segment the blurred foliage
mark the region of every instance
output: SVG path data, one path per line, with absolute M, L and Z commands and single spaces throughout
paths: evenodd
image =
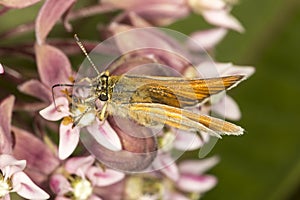
M 239 123 L 248 131 L 243 137 L 226 137 L 217 143 L 210 155 L 219 155 L 222 161 L 210 172 L 219 178 L 218 186 L 203 197 L 207 200 L 214 199 L 253 199 L 257 200 L 264 199 L 275 200 L 300 199 L 300 130 L 299 126 L 300 116 L 300 81 L 300 0 L 241 0 L 239 4 L 234 8 L 233 13 L 245 26 L 246 32 L 241 34 L 231 31 L 215 51 L 218 61 L 229 62 L 239 65 L 250 65 L 256 67 L 256 74 L 229 93 L 239 102 L 243 115 L 242 119 Z M 40 5 L 25 10 L 21 18 L 15 17 L 16 11 L 10 11 L 7 16 L 0 21 L 0 31 L 4 30 L 34 18 L 35 16 L 32 11 L 37 9 Z M 178 22 L 169 27 L 187 34 L 207 26 L 199 16 L 193 16 Z M 95 26 L 97 17 L 87 19 L 83 19 L 76 29 L 83 38 L 89 38 L 98 39 L 94 32 L 87 31 L 89 26 Z M 17 66 L 22 66 L 8 57 L 1 58 L 2 63 L 12 63 Z M 33 40 L 33 32 L 30 32 L 27 40 Z M 14 42 L 20 41 L 25 38 L 17 37 Z M 26 61 L 25 65 L 32 66 L 32 62 Z M 13 41 L 0 41 L 2 45 Z M 59 34 L 59 29 L 55 30 Z
M 210 172 L 218 177 L 219 183 L 216 188 L 205 195 L 203 199 L 234 199 L 253 200 L 268 199 L 272 200 L 295 199 L 300 199 L 300 129 L 298 125 L 300 118 L 300 106 L 299 102 L 300 94 L 300 58 L 299 54 L 300 46 L 300 0 L 267 0 L 263 1 L 253 0 L 244 0 L 234 8 L 233 13 L 245 26 L 246 32 L 242 34 L 231 32 L 216 49 L 216 56 L 218 61 L 233 62 L 238 65 L 251 65 L 256 67 L 256 74 L 229 93 L 236 99 L 240 106 L 243 116 L 239 123 L 248 131 L 245 135 L 237 138 L 227 137 L 218 142 L 211 154 L 221 155 L 221 163 Z M 196 18 L 192 18 L 192 27 L 187 28 L 188 32 L 197 30 Z
M 242 34 L 230 31 L 226 38 L 219 44 L 215 52 L 218 61 L 231 62 L 237 65 L 248 65 L 256 67 L 256 73 L 237 88 L 229 92 L 238 102 L 242 111 L 242 120 L 238 123 L 244 127 L 247 132 L 244 136 L 236 138 L 226 137 L 218 142 L 210 155 L 217 155 L 221 156 L 221 162 L 210 172 L 218 177 L 219 183 L 216 188 L 204 195 L 205 200 L 216 199 L 271 200 L 300 199 L 300 129 L 298 125 L 300 118 L 300 106 L 299 102 L 300 92 L 300 0 L 267 0 L 263 1 L 253 0 L 243 0 L 234 8 L 233 13 L 245 26 L 246 32 Z M 200 26 L 197 15 L 170 26 L 179 31 L 183 31 L 187 34 L 197 30 Z

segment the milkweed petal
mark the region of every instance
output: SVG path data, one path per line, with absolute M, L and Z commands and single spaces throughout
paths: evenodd
M 25 82 L 18 86 L 18 90 L 24 93 L 35 97 L 43 101 L 47 102 L 51 102 L 52 100 L 51 92 L 50 92 L 49 88 L 48 88 L 38 80 L 34 79 L 32 79 Z
M 73 124 L 64 125 L 63 123 L 60 124 L 59 133 L 59 143 L 58 154 L 59 158 L 63 160 L 70 156 L 78 145 L 79 139 L 80 129 L 77 127 L 72 128 L 72 126 Z
M 209 29 L 209 30 L 195 32 L 190 35 L 191 39 L 192 40 L 188 40 L 187 44 L 189 49 L 193 51 L 202 51 L 205 49 L 210 49 L 214 47 L 216 45 L 224 38 L 227 33 L 227 29 L 223 28 L 217 28 L 213 29 Z
M 51 197 L 44 191 L 40 188 L 34 183 L 32 181 L 24 172 L 18 172 L 12 177 L 12 181 L 14 190 L 21 196 L 28 199 L 47 199 Z
M 4 73 L 4 69 L 1 63 L 0 64 L 0 74 L 3 74 Z
M 47 107 L 42 110 L 39 112 L 42 117 L 50 121 L 57 121 L 69 115 L 68 108 L 69 104 L 68 100 L 64 97 L 57 97 L 59 98 L 55 99 L 55 104 L 54 102 Z
M 230 15 L 226 9 L 222 10 L 206 10 L 202 12 L 202 14 L 206 21 L 214 25 L 218 26 L 235 30 L 242 33 L 243 31 L 244 33 L 244 29 L 243 27 L 237 19 L 231 15 Z
M 35 28 L 36 32 L 36 37 L 38 44 L 42 44 L 51 30 L 55 24 L 70 7 L 75 1 L 76 0 L 47 0 L 44 4 L 40 10 L 36 20 Z
M 203 145 L 205 141 L 201 140 L 199 136 L 197 134 L 185 131 L 182 131 L 178 130 L 176 136 L 176 138 L 174 142 L 174 147 L 177 149 L 185 151 L 187 150 L 190 151 L 197 149 L 198 149 Z
M 36 57 L 38 69 L 39 76 L 42 82 L 46 86 L 50 89 L 53 85 L 61 83 L 70 83 L 69 79 L 72 75 L 72 71 L 70 62 L 66 55 L 60 50 L 57 48 L 53 46 L 45 44 L 40 45 L 36 44 L 35 47 Z
M 99 144 L 105 147 L 110 150 L 114 151 L 118 151 L 122 150 L 122 145 L 118 135 L 117 134 L 109 124 L 106 120 L 103 124 L 100 123 L 98 119 L 93 123 L 93 124 L 87 127 L 88 132 L 92 135 Z
M 12 143 L 11 124 L 12 112 L 15 99 L 16 98 L 12 95 L 2 101 L 0 105 L 0 149 L 0 153 L 11 153 L 12 149 Z
M 92 156 L 88 156 L 84 157 L 75 157 L 68 159 L 66 163 L 65 164 L 65 169 L 70 173 L 76 174 L 80 176 L 81 175 L 82 175 L 81 173 L 86 173 L 90 167 L 91 167 L 95 160 L 96 159 Z M 80 172 L 79 171 L 80 169 Z
M 188 160 L 180 162 L 179 167 L 178 165 L 180 173 L 186 173 L 198 175 L 196 174 L 202 174 L 206 171 L 210 169 L 218 163 L 220 159 L 216 156 L 215 156 L 213 157 L 212 157 L 200 160 Z
M 95 186 L 102 187 L 106 186 L 111 185 L 122 180 L 125 176 L 125 174 L 121 172 L 110 169 L 106 169 L 104 170 L 98 167 L 91 167 L 87 172 L 87 176 Z
M 51 189 L 55 194 L 62 195 L 70 191 L 71 190 L 71 186 L 69 182 L 63 175 L 59 174 L 54 174 L 56 175 L 51 176 L 50 180 L 50 184 L 49 184 Z
M 211 110 L 226 118 L 226 119 L 235 120 L 239 120 L 241 117 L 241 112 L 238 105 L 230 96 L 226 95 L 217 103 L 212 105 Z
M 198 175 L 184 174 L 183 176 L 182 174 L 176 184 L 178 188 L 179 188 L 184 191 L 188 192 L 192 192 L 203 193 L 211 189 L 217 184 L 217 180 L 214 176 L 206 175 Z

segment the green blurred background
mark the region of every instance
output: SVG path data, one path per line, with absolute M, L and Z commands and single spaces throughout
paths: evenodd
M 210 172 L 219 178 L 218 186 L 203 197 L 207 200 L 221 199 L 266 200 L 285 200 L 300 199 L 300 90 L 300 0 L 241 0 L 232 12 L 242 23 L 247 31 L 243 34 L 239 34 L 232 31 L 226 37 L 217 47 L 215 52 L 217 61 L 232 62 L 238 65 L 250 65 L 255 66 L 256 72 L 252 77 L 229 93 L 234 97 L 239 104 L 242 111 L 242 119 L 239 123 L 248 131 L 244 136 L 236 138 L 232 137 L 226 137 L 217 143 L 210 155 L 219 155 L 222 161 Z M 196 30 L 197 24 L 196 19 L 190 18 L 192 24 L 179 23 L 175 24 L 184 27 L 186 31 Z
M 243 114 L 242 120 L 237 123 L 241 125 L 248 131 L 243 137 L 226 137 L 217 143 L 210 155 L 219 155 L 222 161 L 214 168 L 210 172 L 218 177 L 219 182 L 216 188 L 204 195 L 204 199 L 208 200 L 223 199 L 287 200 L 300 199 L 300 105 L 299 101 L 300 95 L 300 0 L 241 0 L 239 4 L 235 6 L 232 12 L 244 25 L 246 32 L 241 34 L 231 31 L 217 47 L 215 53 L 218 61 L 229 62 L 239 65 L 250 65 L 256 67 L 256 73 L 249 79 L 233 90 L 229 92 L 239 104 Z M 0 18 L 0 29 L 4 30 L 9 27 L 13 27 L 15 22 L 21 23 L 33 19 L 36 15 L 36 10 L 39 6 L 28 9 L 24 9 L 23 14 L 18 16 L 17 11 L 13 11 Z M 199 16 L 192 16 L 169 27 L 187 34 L 197 30 L 203 25 Z M 90 25 L 95 25 L 99 18 L 83 19 L 80 28 L 75 26 L 75 31 L 84 38 L 93 38 L 97 34 L 86 31 Z M 25 36 L 16 38 L 14 42 L 25 39 L 33 40 L 33 32 Z M 11 57 L 0 58 L 2 63 L 16 63 Z M 22 65 L 35 66 L 32 62 L 24 60 Z M 7 92 L 13 88 L 0 87 Z M 0 41 L 3 45 L 10 41 Z M 75 62 L 73 57 L 72 62 Z
M 267 199 L 271 200 L 300 199 L 300 100 L 300 0 L 243 0 L 232 12 L 239 18 L 246 28 L 246 33 L 242 35 L 231 33 L 217 49 L 217 59 L 224 61 L 232 61 L 237 64 L 252 65 L 256 67 L 256 74 L 237 89 L 231 93 L 239 103 L 243 116 L 240 124 L 247 129 L 248 133 L 244 136 L 239 138 L 226 138 L 218 144 L 213 153 L 221 155 L 222 162 L 212 171 L 219 177 L 219 184 L 214 191 L 210 192 L 205 199 Z

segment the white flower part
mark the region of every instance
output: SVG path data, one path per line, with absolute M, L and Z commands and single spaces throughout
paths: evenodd
M 80 128 L 76 127 L 78 126 L 72 127 L 72 124 L 65 125 L 62 123 L 61 122 L 59 129 L 59 140 L 58 155 L 61 160 L 63 160 L 70 156 L 73 152 L 77 146 L 79 141 Z
M 25 198 L 26 199 L 41 199 L 39 200 L 45 199 L 49 199 L 50 197 L 47 193 L 40 188 L 23 172 L 20 172 L 16 173 L 12 176 L 13 190 L 14 191 L 19 195 Z
M 217 180 L 214 176 L 208 175 L 201 175 L 185 174 L 181 174 L 180 178 L 179 179 L 176 184 L 179 189 L 185 192 L 189 192 L 202 193 L 206 192 L 211 189 L 217 184 Z
M 25 167 L 26 165 L 26 161 L 24 160 L 17 160 L 12 156 L 7 154 L 3 154 L 1 155 L 0 156 L 0 199 L 4 199 L 8 200 L 9 198 L 8 193 L 12 192 L 12 191 L 17 193 L 19 195 L 27 199 L 48 199 L 49 195 L 40 188 L 22 171 Z
M 17 160 L 12 156 L 7 154 L 4 154 L 0 155 L 0 168 L 4 177 L 11 177 L 13 174 L 24 170 L 26 166 L 26 160 Z
M 224 9 L 226 5 L 226 3 L 222 0 L 188 0 L 188 3 L 190 7 L 195 11 L 193 12 L 200 13 L 205 10 L 217 10 Z
M 0 74 L 3 74 L 4 73 L 4 69 L 1 63 L 0 64 Z M 0 194 L 0 196 L 1 196 L 1 195 Z
M 75 123 L 76 122 L 77 122 L 76 126 L 81 127 L 85 127 L 90 125 L 94 123 L 96 119 L 97 111 L 89 105 L 82 104 L 78 104 L 75 108 L 71 108 L 72 117 Z
M 8 181 L 9 180 L 1 179 L 1 176 L 0 178 L 0 198 L 1 198 L 7 195 L 7 193 L 8 195 L 11 189 L 11 187 Z
M 187 173 L 196 175 L 198 174 L 202 174 L 210 169 L 216 165 L 220 160 L 220 158 L 216 156 L 212 157 L 200 160 L 187 160 L 180 163 L 178 167 L 179 167 L 179 169 L 180 173 L 184 173 L 187 174 Z
M 191 34 L 191 41 L 190 39 L 187 43 L 189 49 L 193 51 L 202 51 L 205 49 L 211 49 L 215 46 L 224 38 L 228 31 L 224 28 L 213 28 L 215 29 L 211 29 L 202 31 L 198 31 Z
M 158 198 L 159 200 L 158 195 L 156 195 L 144 194 L 143 196 L 139 197 L 139 200 L 158 200 Z
M 77 125 L 79 127 L 85 127 L 90 125 L 95 121 L 96 117 L 96 115 L 95 110 L 90 110 L 88 109 L 91 109 L 87 106 L 83 105 L 79 106 L 78 107 L 78 108 L 74 110 L 72 110 L 72 115 L 77 117 L 74 117 L 74 121 L 80 120 L 79 121 Z M 90 111 L 87 112 L 85 111 L 88 110 Z
M 95 120 L 95 114 L 93 113 L 88 113 L 84 115 L 80 121 L 81 122 L 77 125 L 82 126 L 87 126 L 92 124 Z
M 254 74 L 255 70 L 255 68 L 251 66 L 240 66 L 234 65 L 231 63 L 216 63 L 216 68 L 219 74 L 223 76 L 238 75 L 243 75 L 247 78 Z
M 208 10 L 210 11 L 206 11 L 202 12 L 202 15 L 207 22 L 213 25 L 222 27 L 232 29 L 241 33 L 244 32 L 244 28 L 241 24 L 236 18 L 229 14 L 229 11 L 225 10 Z
M 5 154 L 3 154 L 1 155 L 0 156 L 0 200 L 3 196 L 4 197 L 9 194 L 12 190 L 13 189 L 12 184 L 13 184 L 11 178 L 14 174 L 15 173 L 17 173 L 21 171 L 25 168 L 26 164 L 26 161 L 24 160 L 17 160 L 13 157 L 11 155 Z
M 87 198 L 92 195 L 93 189 L 91 182 L 85 179 L 81 179 L 80 181 L 76 182 L 73 186 L 73 192 L 75 199 L 81 200 L 85 199 L 89 199 Z
M 230 96 L 226 95 L 221 99 L 220 99 L 218 103 L 212 105 L 211 108 L 212 111 L 217 113 L 223 117 L 227 118 L 225 119 L 235 120 L 239 120 L 241 117 L 241 112 L 238 105 Z
M 205 141 L 200 138 L 197 134 L 185 131 L 178 131 L 176 135 L 176 139 L 174 142 L 174 147 L 177 149 L 184 151 L 190 151 L 198 149 L 204 145 Z
M 155 169 L 159 169 L 162 173 L 172 180 L 175 181 L 177 181 L 179 177 L 179 173 L 178 168 L 176 164 L 174 159 L 168 154 L 158 154 L 158 155 L 155 160 L 154 159 L 153 165 Z

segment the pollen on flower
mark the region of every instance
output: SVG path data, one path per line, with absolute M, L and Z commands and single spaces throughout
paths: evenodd
M 75 82 L 75 78 L 72 76 L 71 76 L 68 78 L 70 82 L 74 83 Z
M 65 117 L 64 117 L 62 121 L 63 126 L 64 125 L 68 125 L 72 123 L 73 123 L 73 119 L 69 116 Z
M 86 199 L 92 194 L 93 190 L 93 188 L 91 182 L 86 179 L 84 179 L 78 178 L 73 181 L 75 182 L 72 182 L 73 194 L 74 198 L 77 200 L 81 200 Z

